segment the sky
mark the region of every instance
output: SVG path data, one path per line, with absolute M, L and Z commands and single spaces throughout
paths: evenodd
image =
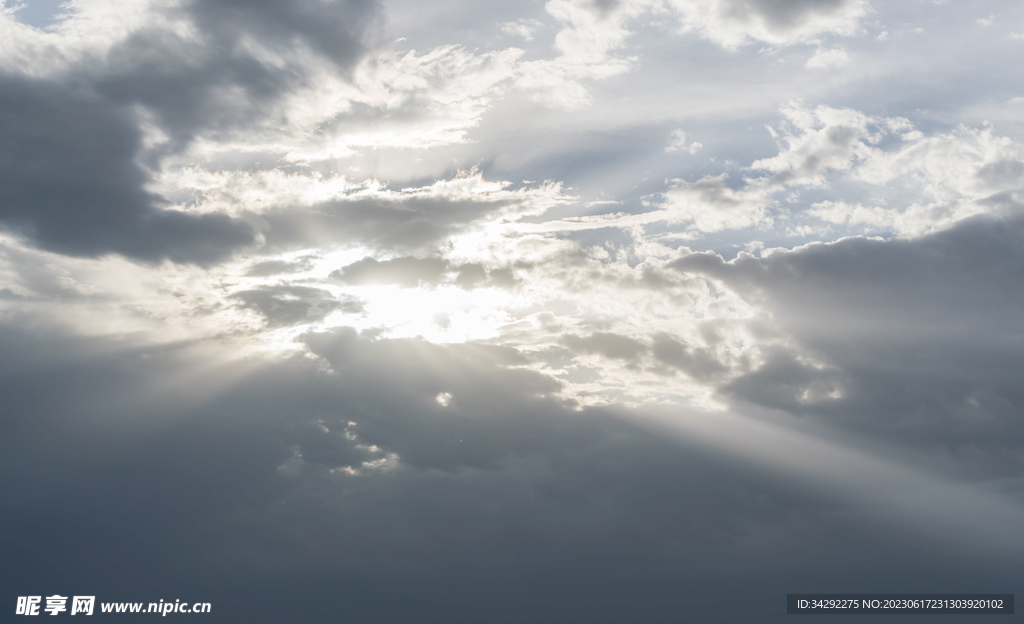
M 213 615 L 171 615 L 220 622 L 782 622 L 787 593 L 1014 593 L 1024 575 L 1024 81 L 1024 4 L 1006 1 L 868 0 L 435 0 L 0 0 L 0 601 L 10 610 L 19 595 L 95 595 L 98 602 L 210 602 Z

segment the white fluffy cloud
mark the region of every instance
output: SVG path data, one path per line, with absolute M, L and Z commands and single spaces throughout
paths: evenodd
M 676 179 L 665 193 L 665 201 L 662 205 L 666 219 L 676 222 L 690 223 L 694 229 L 704 232 L 714 232 L 726 229 L 744 228 L 769 224 L 771 220 L 766 210 L 771 203 L 764 193 L 757 189 L 737 191 L 728 187 L 724 175 L 713 177 L 706 177 L 690 184 Z
M 840 67 L 850 64 L 850 59 L 849 54 L 844 49 L 840 48 L 826 49 L 820 48 L 807 60 L 806 67 L 813 69 L 826 69 L 832 67 Z
M 821 106 L 811 109 L 798 102 L 791 102 L 780 110 L 784 118 L 782 140 L 785 146 L 777 156 L 758 160 L 751 164 L 752 169 L 774 172 L 771 184 L 820 186 L 825 184 L 825 175 L 831 171 L 845 171 L 876 153 L 874 147 L 886 131 L 911 129 L 906 119 L 872 118 L 859 111 Z
M 687 141 L 686 133 L 680 129 L 676 129 L 671 134 L 671 142 L 665 149 L 666 152 L 688 151 L 693 156 L 701 149 L 704 145 L 698 142 L 693 142 L 688 146 L 686 145 Z
M 791 106 L 783 110 L 791 126 L 784 134 L 785 149 L 775 157 L 755 161 L 751 168 L 773 172 L 771 184 L 825 186 L 829 172 L 841 172 L 847 180 L 889 190 L 900 189 L 886 205 L 867 207 L 832 200 L 816 205 L 811 213 L 833 223 L 848 222 L 913 235 L 939 228 L 974 214 L 1015 212 L 1019 203 L 1014 194 L 1020 189 L 1019 174 L 1023 166 L 1021 146 L 1007 137 L 994 136 L 991 127 L 968 128 L 927 136 L 902 118 L 872 118 L 855 111 L 819 107 L 813 110 Z M 893 147 L 883 148 L 879 144 L 884 138 L 899 140 Z

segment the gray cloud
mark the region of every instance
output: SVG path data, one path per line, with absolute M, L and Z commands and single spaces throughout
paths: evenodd
M 775 32 L 786 33 L 792 31 L 817 17 L 830 17 L 839 15 L 862 3 L 850 0 L 734 0 L 727 3 L 729 15 L 738 21 L 754 18 L 763 19 Z
M 438 284 L 449 265 L 448 261 L 437 258 L 420 258 L 406 256 L 384 261 L 378 261 L 372 257 L 368 257 L 333 272 L 331 277 L 345 283 L 356 285 L 375 284 L 397 284 L 407 287 L 414 287 L 420 284 Z
M 267 277 L 267 276 L 299 272 L 308 270 L 314 266 L 315 257 L 305 257 L 294 261 L 270 260 L 258 262 L 253 264 L 246 273 L 246 276 L 253 277 Z
M 261 0 L 252 3 L 229 0 L 199 0 L 168 11 L 167 19 L 183 19 L 195 26 L 197 41 L 169 31 L 158 25 L 138 31 L 109 51 L 106 65 L 93 76 L 97 90 L 112 101 L 124 104 L 140 104 L 156 116 L 162 129 L 175 140 L 167 149 L 180 149 L 200 133 L 214 137 L 247 127 L 252 129 L 274 111 L 274 105 L 296 89 L 309 84 L 311 70 L 292 56 L 303 47 L 337 71 L 348 73 L 378 36 L 379 6 L 370 0 L 345 0 L 336 2 Z M 279 54 L 285 63 L 267 63 L 258 52 L 244 50 L 253 43 L 267 51 L 264 55 Z M 225 92 L 237 88 L 242 97 L 224 98 Z
M 792 2 L 781 0 L 732 0 L 710 3 L 699 0 L 672 0 L 671 4 L 681 11 L 684 22 L 689 28 L 699 29 L 708 38 L 728 48 L 735 48 L 752 40 L 766 42 L 777 45 L 788 45 L 811 40 L 815 37 L 830 33 L 851 35 L 856 32 L 859 18 L 867 12 L 868 6 L 864 0 L 803 0 Z
M 509 289 L 516 287 L 521 281 L 515 274 L 515 268 L 529 268 L 532 264 L 525 262 L 517 262 L 515 266 L 500 266 L 489 270 L 481 263 L 453 264 L 441 258 L 419 258 L 412 256 L 403 256 L 394 259 L 381 261 L 368 257 L 332 272 L 330 278 L 341 283 L 353 285 L 386 284 L 396 284 L 408 288 L 446 283 L 452 283 L 466 290 L 488 286 Z M 448 274 L 454 274 L 454 279 L 450 278 Z
M 236 293 L 231 296 L 240 301 L 242 306 L 256 311 L 263 315 L 270 326 L 284 326 L 321 321 L 336 309 L 353 314 L 363 311 L 362 303 L 352 297 L 344 296 L 339 299 L 326 290 L 305 286 L 283 285 L 270 285 Z
M 144 189 L 151 175 L 135 161 L 140 149 L 140 134 L 128 109 L 112 105 L 83 87 L 68 87 L 42 81 L 0 76 L 0 133 L 5 137 L 0 147 L 0 220 L 50 250 L 72 255 L 97 255 L 114 252 L 152 261 L 167 258 L 176 261 L 207 263 L 218 261 L 235 249 L 254 244 L 254 232 L 246 222 L 217 214 L 197 215 L 162 208 L 166 201 Z
M 711 380 L 727 372 L 728 368 L 716 359 L 708 349 L 700 347 L 694 348 L 678 340 L 669 334 L 661 333 L 653 337 L 652 352 L 657 361 L 682 371 L 695 379 L 703 381 Z
M 268 250 L 284 250 L 349 242 L 358 242 L 382 249 L 403 251 L 434 250 L 449 236 L 462 231 L 472 222 L 509 206 L 511 201 L 475 201 L 458 198 L 409 197 L 397 201 L 377 200 L 351 200 L 327 202 L 305 209 L 283 206 L 258 215 L 268 226 L 265 236 Z
M 649 351 L 649 347 L 640 341 L 624 336 L 608 332 L 596 332 L 584 338 L 573 334 L 567 334 L 562 337 L 562 343 L 577 353 L 598 354 L 609 358 L 633 361 Z
M 464 263 L 453 268 L 457 270 L 457 274 L 454 280 L 455 284 L 462 288 L 469 290 L 474 288 L 490 286 L 507 289 L 514 289 L 524 281 L 516 275 L 516 269 L 529 269 L 534 267 L 533 263 L 522 261 L 518 261 L 510 266 L 499 266 L 488 270 L 482 263 Z
M 466 289 L 470 289 L 484 282 L 487 278 L 487 271 L 481 263 L 467 263 L 460 266 L 455 282 L 459 286 Z
M 607 410 L 578 411 L 550 396 L 554 382 L 542 375 L 513 367 L 524 363 L 516 351 L 479 345 L 437 346 L 418 340 L 372 340 L 349 330 L 307 336 L 306 342 L 319 359 L 299 357 L 250 365 L 240 378 L 233 367 L 195 370 L 206 357 L 192 345 L 111 349 L 101 341 L 31 336 L 0 327 L 0 345 L 29 355 L 22 362 L 0 361 L 0 429 L 4 587 L 12 595 L 31 595 L 39 584 L 65 593 L 96 593 L 98 599 L 153 600 L 168 596 L 211 601 L 220 622 L 278 622 L 285 611 L 318 621 L 337 611 L 339 595 L 351 622 L 378 622 L 382 614 L 425 621 L 470 622 L 498 611 L 497 621 L 521 621 L 540 614 L 552 621 L 675 621 L 681 616 L 698 619 L 783 621 L 780 598 L 795 585 L 812 592 L 858 579 L 877 592 L 900 580 L 912 590 L 955 591 L 968 571 L 981 591 L 1019 568 L 1019 560 L 975 550 L 951 558 L 929 550 L 929 538 L 850 501 L 718 453 L 704 445 L 660 434 Z M 680 598 L 680 586 L 714 597 L 723 585 L 755 597 L 713 608 Z M 397 452 L 401 464 L 388 471 L 373 471 L 365 463 Z M 842 576 L 821 578 L 823 566 L 842 558 Z M 433 400 L 440 390 L 452 393 L 448 407 Z M 343 467 L 364 470 L 359 477 L 334 470 Z M 320 583 L 336 586 L 327 596 Z
M 146 189 L 163 156 L 181 151 L 199 136 L 215 138 L 243 129 L 255 129 L 275 112 L 275 103 L 309 81 L 308 69 L 296 63 L 275 66 L 241 50 L 246 40 L 288 56 L 298 47 L 307 47 L 338 71 L 347 72 L 361 57 L 376 34 L 377 6 L 371 2 L 290 2 L 266 1 L 240 4 L 232 1 L 202 0 L 173 9 L 165 18 L 180 18 L 195 26 L 196 41 L 162 26 L 158 19 L 103 53 L 100 63 L 88 58 L 70 67 L 73 80 L 63 76 L 53 79 L 0 76 L 0 132 L 5 137 L 0 154 L 0 222 L 45 248 L 69 255 L 92 256 L 115 253 L 150 262 L 166 259 L 203 264 L 215 263 L 255 243 L 255 233 L 247 222 L 218 214 L 197 215 L 167 208 L 167 200 Z M 170 140 L 150 149 L 143 148 L 141 110 Z M 237 89 L 241 97 L 224 98 L 225 92 Z
M 1019 189 L 1024 178 L 1024 162 L 1013 159 L 1005 159 L 986 164 L 978 170 L 977 177 L 986 184 L 989 188 L 1000 189 L 1008 188 Z
M 1024 459 L 1024 440 L 1016 415 L 1024 404 L 1017 380 L 1024 374 L 1024 356 L 1018 346 L 1024 303 L 1019 277 L 1024 273 L 1024 220 L 978 217 L 934 235 L 912 240 L 850 239 L 772 254 L 763 260 L 743 255 L 730 264 L 711 254 L 691 254 L 673 262 L 677 269 L 714 276 L 772 314 L 778 325 L 798 342 L 793 350 L 776 346 L 761 369 L 732 381 L 722 391 L 739 399 L 808 416 L 902 444 L 926 448 L 938 445 L 978 470 L 1018 474 Z

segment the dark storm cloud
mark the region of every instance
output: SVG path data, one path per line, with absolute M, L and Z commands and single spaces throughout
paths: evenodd
M 1019 415 L 1024 407 L 1024 393 L 1019 382 L 1024 370 L 1024 219 L 977 217 L 937 234 L 910 240 L 850 239 L 772 254 L 763 260 L 744 255 L 729 264 L 712 254 L 692 254 L 675 261 L 676 268 L 718 278 L 756 304 L 765 307 L 780 326 L 800 344 L 794 352 L 781 347 L 770 349 L 765 365 L 722 389 L 736 398 L 804 415 L 915 446 L 941 446 L 952 454 L 977 463 L 979 469 L 1018 474 L 1024 460 L 1024 430 Z
M 211 138 L 228 137 L 231 133 L 256 124 L 269 113 L 288 85 L 288 77 L 265 67 L 253 58 L 211 58 L 197 68 L 192 66 L 186 53 L 190 42 L 176 39 L 158 31 L 137 35 L 111 52 L 112 59 L 115 63 L 110 75 L 99 76 L 95 83 L 100 93 L 110 101 L 122 104 L 140 104 L 154 115 L 160 127 L 173 140 L 150 155 L 146 162 L 156 166 L 158 157 L 182 150 L 200 133 L 209 134 Z M 239 97 L 228 98 L 224 95 L 233 88 L 240 90 Z
M 183 18 L 197 26 L 198 42 L 163 29 L 157 24 L 136 33 L 110 50 L 106 66 L 94 79 L 98 90 L 115 102 L 140 104 L 157 116 L 162 128 L 176 141 L 169 149 L 179 148 L 200 133 L 216 135 L 250 127 L 264 120 L 279 100 L 309 83 L 309 69 L 289 57 L 297 50 L 308 47 L 323 62 L 346 75 L 378 37 L 379 5 L 371 0 L 321 1 L 317 0 L 240 2 L 236 0 L 198 0 L 169 11 L 168 18 Z M 255 54 L 242 51 L 248 39 L 288 60 L 282 65 L 264 62 Z M 223 97 L 230 89 L 237 89 L 242 97 Z
M 29 354 L 18 362 L 0 361 L 0 478 L 5 494 L 0 504 L 4 597 L 55 592 L 114 600 L 189 599 L 211 601 L 218 622 L 323 621 L 342 613 L 348 622 L 377 622 L 384 619 L 448 622 L 587 621 L 781 621 L 786 591 L 815 591 L 856 581 L 865 590 L 985 591 L 1019 566 L 1019 561 L 975 552 L 953 558 L 927 548 L 913 528 L 882 530 L 857 505 L 691 443 L 645 429 L 602 409 L 578 412 L 549 394 L 557 382 L 519 367 L 523 358 L 513 350 L 470 344 L 447 348 L 417 340 L 372 340 L 348 330 L 309 335 L 305 341 L 319 357 L 213 366 L 198 345 L 112 348 L 105 342 L 1 329 L 2 350 Z M 363 466 L 395 452 L 402 464 L 382 473 Z M 434 400 L 438 392 L 451 393 L 447 407 Z M 365 471 L 360 477 L 334 470 L 344 467 Z
M 177 261 L 208 263 L 225 257 L 232 249 L 254 243 L 254 232 L 247 223 L 218 214 L 198 215 L 162 209 L 163 199 L 144 189 L 150 174 L 135 161 L 140 149 L 140 134 L 130 111 L 94 95 L 89 89 L 7 76 L 0 80 L 0 221 L 48 249 L 71 255 L 96 255 L 115 252 L 146 260 L 166 258 Z
M 295 61 L 273 66 L 244 51 L 243 42 L 253 40 L 268 49 L 286 54 L 300 46 L 311 49 L 323 62 L 344 74 L 359 60 L 377 31 L 378 6 L 371 2 L 270 1 L 244 2 L 201 0 L 173 10 L 185 15 L 154 13 L 152 26 L 142 28 L 95 59 L 72 65 L 64 77 L 32 79 L 9 75 L 0 77 L 0 209 L 0 222 L 45 248 L 65 254 L 89 256 L 116 253 L 146 261 L 168 260 L 210 264 L 254 243 L 256 234 L 246 222 L 218 214 L 197 215 L 166 209 L 167 201 L 146 189 L 162 156 L 182 150 L 200 136 L 214 139 L 263 124 L 281 99 L 309 82 L 308 69 Z M 140 109 L 170 140 L 153 150 L 142 148 Z M 164 18 L 182 17 L 195 26 L 198 39 L 189 39 L 163 26 Z M 238 97 L 224 97 L 233 90 Z
M 331 364 L 331 368 L 353 388 L 374 388 L 370 393 L 379 411 L 374 419 L 359 422 L 359 437 L 367 442 L 398 453 L 404 462 L 416 467 L 453 470 L 463 467 L 496 467 L 501 461 L 524 453 L 538 444 L 560 444 L 555 438 L 542 443 L 531 438 L 530 429 L 552 409 L 560 409 L 561 402 L 549 396 L 561 387 L 556 380 L 530 371 L 506 367 L 526 365 L 528 361 L 516 349 L 472 344 L 440 346 L 418 339 L 391 340 L 372 342 L 347 329 L 333 333 L 309 335 L 305 341 L 311 350 Z M 384 370 L 390 370 L 389 378 L 402 381 L 385 391 L 380 376 Z M 444 407 L 435 400 L 443 392 L 451 396 Z
M 355 59 L 359 58 L 370 38 L 382 34 L 377 31 L 380 5 L 372 0 L 294 0 L 287 2 L 276 0 L 196 0 L 187 5 L 187 11 L 203 31 L 209 33 L 212 40 L 223 43 L 225 50 L 230 49 L 229 45 L 249 36 L 258 37 L 262 44 L 284 51 L 293 51 L 298 39 L 343 70 L 349 69 Z

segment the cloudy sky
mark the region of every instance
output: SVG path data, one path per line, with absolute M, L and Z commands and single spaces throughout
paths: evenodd
M 786 592 L 1015 592 L 1024 576 L 1024 65 L 1024 4 L 992 0 L 494 0 L 0 0 L 0 568 L 4 610 L 20 595 L 96 595 L 98 601 L 208 601 L 218 622 L 772 622 L 784 620 Z

